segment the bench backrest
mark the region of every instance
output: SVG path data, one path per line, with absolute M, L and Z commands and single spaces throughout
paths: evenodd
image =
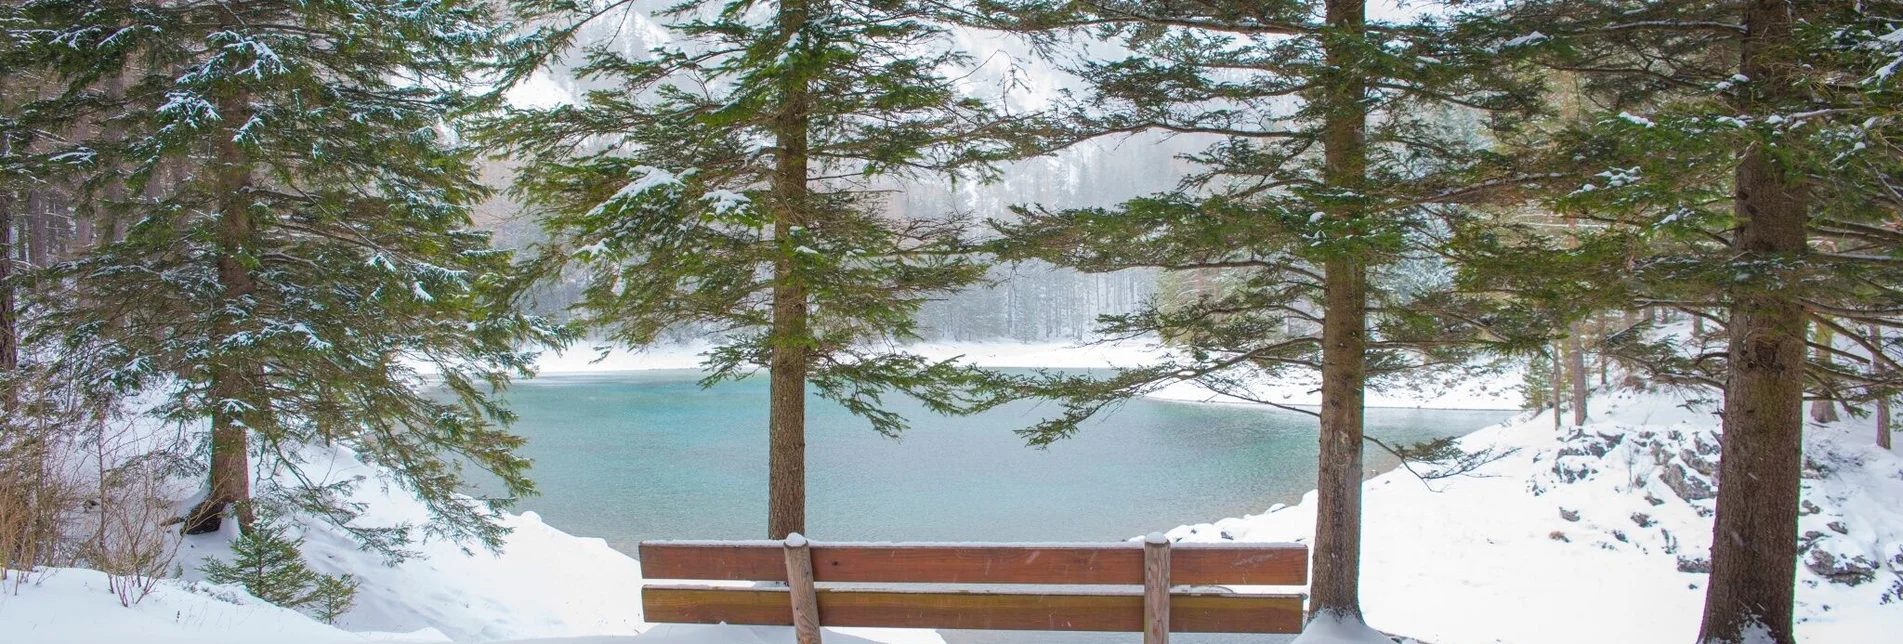
M 730 585 L 647 585 L 642 593 L 646 621 L 656 623 L 714 623 L 800 626 L 804 642 L 809 625 L 816 642 L 818 626 L 1023 630 L 1144 631 L 1148 642 L 1161 642 L 1172 632 L 1291 633 L 1301 629 L 1303 598 L 1300 594 L 1239 594 L 1220 589 L 1175 590 L 1171 587 L 1232 585 L 1297 586 L 1307 584 L 1307 548 L 1298 544 L 1172 544 L 1165 540 L 1104 544 L 933 544 L 809 543 L 798 537 L 786 541 L 700 542 L 643 542 L 639 557 L 646 579 L 787 582 L 787 587 Z M 813 582 L 861 584 L 991 584 L 1075 586 L 1141 586 L 1142 591 L 1014 588 L 986 589 L 815 587 Z

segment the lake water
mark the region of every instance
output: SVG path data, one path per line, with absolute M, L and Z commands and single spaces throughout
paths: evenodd
M 901 440 L 886 439 L 836 405 L 814 398 L 808 404 L 808 536 L 821 540 L 946 541 L 1108 541 L 1264 510 L 1275 503 L 1293 503 L 1314 486 L 1318 445 L 1314 417 L 1265 407 L 1134 400 L 1085 426 L 1079 435 L 1042 450 L 1027 448 L 1012 431 L 1055 413 L 1056 405 L 1023 402 L 973 417 L 949 418 L 931 414 L 907 398 L 890 400 L 914 425 Z M 506 395 L 521 418 L 514 430 L 530 439 L 522 454 L 534 459 L 533 476 L 543 494 L 519 505 L 571 534 L 599 537 L 630 555 L 643 539 L 757 539 L 766 537 L 767 389 L 764 377 L 700 389 L 695 370 L 545 376 L 514 385 Z M 1367 432 L 1382 440 L 1404 442 L 1463 434 L 1507 419 L 1511 412 L 1369 409 Z M 950 644 L 1123 644 L 1140 641 L 1140 634 L 942 631 Z M 1290 636 L 1177 634 L 1183 644 L 1277 644 Z M 1371 474 L 1397 465 L 1387 454 L 1371 449 L 1365 457 Z
M 1316 421 L 1308 415 L 1259 407 L 1134 400 L 1046 450 L 1028 448 L 1011 432 L 1056 412 L 1055 404 L 1021 403 L 966 419 L 935 416 L 902 396 L 890 401 L 914 423 L 902 440 L 883 438 L 839 406 L 814 398 L 808 406 L 808 535 L 819 540 L 1104 541 L 1264 510 L 1276 502 L 1292 503 L 1315 484 Z M 543 493 L 518 506 L 573 534 L 600 537 L 627 553 L 643 539 L 758 539 L 766 536 L 767 387 L 764 377 L 702 389 L 693 370 L 546 376 L 519 383 L 506 396 L 521 418 L 514 430 L 530 439 L 523 453 L 534 460 L 532 475 Z M 1463 434 L 1508 418 L 1509 412 L 1369 409 L 1368 434 L 1400 442 Z M 1386 471 L 1396 465 L 1385 453 L 1367 452 L 1369 470 Z

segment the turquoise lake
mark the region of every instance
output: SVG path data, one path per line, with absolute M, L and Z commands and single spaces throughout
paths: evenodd
M 1265 510 L 1275 503 L 1292 503 L 1314 486 L 1317 444 L 1314 417 L 1261 407 L 1134 400 L 1087 424 L 1079 435 L 1042 450 L 1027 448 L 1013 432 L 1057 411 L 1055 404 L 1023 402 L 974 417 L 950 418 L 931 414 L 907 398 L 889 400 L 912 421 L 912 429 L 899 441 L 881 436 L 837 405 L 814 398 L 808 405 L 808 535 L 817 540 L 1105 541 Z M 516 384 L 505 395 L 521 418 L 514 430 L 530 439 L 523 453 L 534 460 L 533 476 L 542 493 L 518 505 L 569 533 L 601 538 L 630 555 L 643 539 L 755 539 L 765 537 L 767 387 L 764 377 L 702 389 L 693 370 L 545 376 Z M 1509 418 L 1511 412 L 1396 409 L 1369 409 L 1368 433 L 1383 440 L 1404 442 L 1464 434 Z M 1396 466 L 1386 454 L 1370 448 L 1367 469 L 1377 473 Z

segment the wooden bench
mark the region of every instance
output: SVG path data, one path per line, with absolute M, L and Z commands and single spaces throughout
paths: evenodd
M 1307 584 L 1307 548 L 1298 544 L 1173 544 L 1156 534 L 1142 542 L 1102 544 L 964 544 L 812 543 L 795 534 L 785 541 L 648 541 L 638 547 L 644 578 L 654 579 L 783 582 L 787 585 L 646 585 L 642 594 L 646 621 L 653 623 L 737 624 L 795 626 L 800 644 L 818 644 L 821 626 L 956 629 L 1144 632 L 1146 644 L 1166 644 L 1169 632 L 1297 633 L 1304 622 L 1302 594 L 1240 594 L 1221 589 L 1198 590 L 1181 587 L 1229 585 L 1298 586 Z M 946 585 L 1141 586 L 1135 589 L 944 589 Z

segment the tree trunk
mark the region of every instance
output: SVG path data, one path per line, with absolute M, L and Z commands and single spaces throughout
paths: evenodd
M 1890 408 L 1890 399 L 1888 395 L 1881 395 L 1875 402 L 1875 414 L 1876 446 L 1886 450 L 1891 449 Z M 1872 324 L 1869 328 L 1870 342 L 1878 354 L 1873 357 L 1872 363 L 1874 369 L 1880 377 L 1888 375 L 1882 357 L 1884 350 L 1884 338 L 1882 327 Z
M 1575 427 L 1583 426 L 1588 420 L 1589 383 L 1582 339 L 1583 323 L 1576 322 L 1571 325 L 1571 332 L 1566 344 L 1567 369 L 1570 381 L 1572 422 Z
M 35 267 L 46 267 L 50 262 L 52 242 L 49 221 L 51 208 L 47 197 L 42 190 L 29 190 L 24 214 L 27 231 L 25 247 L 27 254 L 27 263 Z
M 1596 369 L 1600 386 L 1604 388 L 1609 387 L 1609 362 L 1606 351 L 1602 350 L 1594 354 Z M 1607 323 L 1605 314 L 1595 315 L 1595 339 L 1603 346 L 1607 337 Z
M 1722 447 L 1710 576 L 1699 641 L 1706 642 L 1758 641 L 1793 644 L 1793 605 L 1802 449 L 1806 317 L 1796 292 L 1766 287 L 1736 295 L 1730 311 L 1729 377 L 1725 390 Z M 1806 199 L 1799 181 L 1771 155 L 1756 147 L 1746 150 L 1736 173 L 1737 260 L 1764 265 L 1799 260 L 1806 251 Z M 1740 112 L 1753 115 L 1777 109 L 1777 95 L 1793 88 L 1788 59 L 1792 52 L 1791 30 L 1797 2 L 1754 0 L 1746 5 L 1740 72 L 1751 79 Z
M 18 368 L 18 342 L 15 295 L 11 279 L 15 251 L 13 241 L 14 219 L 12 194 L 0 191 L 0 374 L 9 374 Z M 9 389 L 0 403 L 10 410 L 14 401 Z
M 1322 327 L 1322 406 L 1320 418 L 1320 457 L 1309 619 L 1361 620 L 1358 592 L 1361 514 L 1363 419 L 1366 372 L 1366 276 L 1363 258 L 1341 253 L 1324 262 L 1324 307 Z M 1353 52 L 1331 41 L 1326 52 L 1332 76 L 1326 86 L 1328 109 L 1324 125 L 1325 179 L 1331 187 L 1347 192 L 1360 191 L 1365 179 L 1365 85 Z M 1346 38 L 1358 37 L 1364 23 L 1364 0 L 1327 0 L 1326 20 Z M 1363 216 L 1358 205 L 1335 212 L 1333 216 L 1350 218 Z
M 14 266 L 15 246 L 15 209 L 18 203 L 15 193 L 0 185 L 0 376 L 10 376 L 18 368 L 19 346 L 16 294 L 11 279 Z M 0 394 L 0 412 L 11 412 L 18 403 L 17 390 L 10 384 Z M 0 163 L 12 159 L 15 146 L 10 133 L 0 132 Z
M 804 224 L 809 195 L 807 157 L 810 121 L 807 79 L 798 71 L 781 75 L 781 107 L 773 122 L 777 153 L 773 179 L 775 234 L 781 252 L 774 265 L 771 341 L 769 432 L 769 499 L 768 538 L 781 539 L 792 533 L 805 533 L 805 400 L 808 365 L 808 304 L 805 286 L 798 272 L 793 229 Z M 804 41 L 793 36 L 805 28 L 809 9 L 805 0 L 785 0 L 780 4 L 778 22 L 789 42 Z M 788 60 L 800 61 L 799 52 L 789 52 Z
M 218 531 L 225 511 L 233 508 L 241 530 L 249 532 L 256 521 L 251 503 L 248 452 L 248 428 L 260 415 L 255 389 L 261 384 L 262 366 L 247 358 L 227 354 L 214 358 L 209 366 L 209 394 L 213 403 L 208 494 L 188 516 L 182 530 L 187 534 L 200 534 Z M 235 139 L 235 131 L 225 131 L 214 141 L 219 201 L 216 271 L 221 290 L 221 305 L 237 311 L 246 308 L 241 302 L 253 293 L 257 286 L 244 261 L 256 229 L 249 212 L 251 202 L 249 161 Z M 247 96 L 240 94 L 220 102 L 220 112 L 234 127 L 245 122 L 249 109 Z M 221 314 L 214 331 L 221 339 L 238 332 L 236 321 L 229 314 Z
M 1832 423 L 1840 420 L 1832 392 L 1824 391 L 1824 398 L 1812 401 L 1810 408 L 1810 415 L 1813 421 L 1820 423 Z M 1827 327 L 1820 326 L 1817 330 L 1817 343 L 1822 346 L 1813 350 L 1813 359 L 1824 365 L 1831 365 L 1831 356 L 1826 347 L 1830 347 L 1834 342 L 1834 331 Z
M 1564 350 L 1556 341 L 1550 349 L 1552 368 L 1550 379 L 1553 408 L 1553 424 L 1556 432 L 1563 427 L 1562 414 L 1564 403 L 1564 394 L 1565 372 L 1563 358 Z
M 1337 259 L 1326 263 L 1323 330 L 1323 375 L 1317 517 L 1311 592 L 1311 620 L 1327 616 L 1360 618 L 1358 591 L 1361 502 L 1364 385 L 1366 377 L 1365 354 L 1365 271 L 1357 259 Z

